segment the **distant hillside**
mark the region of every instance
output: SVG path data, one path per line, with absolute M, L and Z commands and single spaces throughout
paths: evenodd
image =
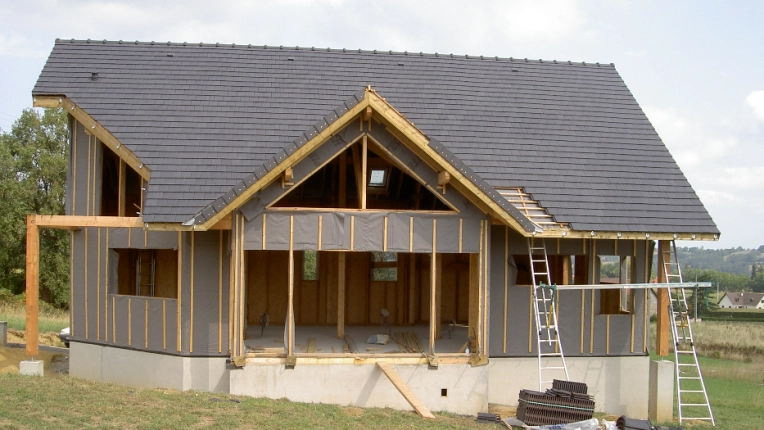
M 743 249 L 742 247 L 726 249 L 708 249 L 692 247 L 677 247 L 678 258 L 682 268 L 705 269 L 709 269 L 724 272 L 751 276 L 752 264 L 756 263 L 758 268 L 764 266 L 764 244 L 757 249 Z

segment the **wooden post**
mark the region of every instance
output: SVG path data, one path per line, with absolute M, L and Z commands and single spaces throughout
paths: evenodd
M 435 300 L 435 314 L 436 320 L 435 339 L 442 339 L 442 304 L 442 268 L 443 254 L 436 254 L 436 277 Z
M 434 355 L 435 342 L 437 334 L 437 327 L 439 324 L 437 312 L 437 301 L 436 297 L 437 293 L 437 264 L 436 239 L 437 235 L 436 226 L 436 220 L 433 220 L 433 225 L 432 232 L 433 236 L 432 241 L 432 247 L 430 263 L 430 312 L 429 349 L 429 355 Z
M 337 338 L 344 339 L 345 335 L 344 330 L 345 302 L 346 264 L 346 253 L 341 251 L 338 255 L 338 289 L 337 298 L 338 302 L 337 313 Z
M 665 288 L 659 288 L 657 291 L 657 316 L 656 339 L 656 350 L 659 356 L 667 356 L 669 353 L 669 325 L 668 308 L 670 304 L 669 290 Z M 664 283 L 668 282 L 666 278 L 664 269 L 665 257 L 669 252 L 670 241 L 660 240 L 658 244 L 657 279 L 658 283 Z
M 361 196 L 360 209 L 366 209 L 366 200 L 367 188 L 366 183 L 367 179 L 367 153 L 368 149 L 367 144 L 367 136 L 364 134 L 362 141 L 362 154 L 361 179 L 361 183 L 357 185 L 361 186 Z
M 27 220 L 26 281 L 26 355 L 32 358 L 38 354 L 38 308 L 39 286 L 39 231 L 36 222 L 36 215 L 28 215 Z
M 287 355 L 289 356 L 293 355 L 294 343 L 294 293 L 294 251 L 293 247 L 294 231 L 294 217 L 290 215 L 290 239 L 289 243 L 288 284 L 288 300 L 287 319 L 286 323 L 288 328 L 287 335 Z
M 470 344 L 470 353 L 476 353 L 479 324 L 480 317 L 479 312 L 479 296 L 480 292 L 479 277 L 479 254 L 471 253 L 469 261 L 469 314 L 468 318 L 469 332 L 468 336 L 475 339 Z

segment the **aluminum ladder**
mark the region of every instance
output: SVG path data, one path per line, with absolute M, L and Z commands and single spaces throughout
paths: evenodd
M 676 385 L 678 411 L 680 424 L 685 420 L 703 420 L 710 421 L 714 427 L 715 422 L 699 364 L 693 338 L 685 292 L 685 288 L 671 288 L 669 292 L 670 304 L 668 310 L 674 345 Z M 670 247 L 661 251 L 662 255 L 663 268 L 667 283 L 682 283 L 683 281 L 676 250 L 676 243 L 672 241 Z M 691 412 L 688 417 L 687 412 Z
M 539 379 L 539 391 L 543 391 L 543 384 L 552 384 L 553 380 L 558 378 L 549 377 L 545 380 L 545 375 L 554 373 L 561 377 L 563 371 L 566 380 L 570 380 L 561 342 L 559 338 L 557 314 L 554 297 L 556 288 L 552 284 L 546 248 L 542 238 L 540 247 L 535 245 L 534 238 L 528 238 L 528 248 L 532 283 L 533 305 L 536 325 Z

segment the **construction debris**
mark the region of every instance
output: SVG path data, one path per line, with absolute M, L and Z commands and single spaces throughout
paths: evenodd
M 416 334 L 412 332 L 395 332 L 393 335 L 393 340 L 399 344 L 400 350 L 401 352 L 416 353 L 423 353 L 424 349 L 421 344 Z

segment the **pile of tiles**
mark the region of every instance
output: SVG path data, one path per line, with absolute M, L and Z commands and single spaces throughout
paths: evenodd
M 548 425 L 569 423 L 587 420 L 592 418 L 595 405 L 592 396 L 587 394 L 588 389 L 585 383 L 554 380 L 552 388 L 544 393 L 530 390 L 520 390 L 516 417 L 528 425 Z

